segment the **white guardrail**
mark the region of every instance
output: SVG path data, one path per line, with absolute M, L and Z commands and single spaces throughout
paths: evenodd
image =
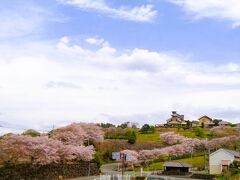
M 123 179 L 121 174 L 116 174 L 114 175 L 101 175 L 100 177 L 93 179 L 96 180 L 131 180 L 132 177 L 136 177 L 136 175 L 134 174 L 128 174 L 123 176 Z M 146 177 L 147 180 L 147 177 L 151 174 L 147 174 L 145 175 Z
M 94 179 L 95 180 L 131 180 L 131 177 L 133 176 L 129 175 L 124 175 L 122 179 L 122 175 L 118 174 L 114 175 L 102 175 L 98 178 Z

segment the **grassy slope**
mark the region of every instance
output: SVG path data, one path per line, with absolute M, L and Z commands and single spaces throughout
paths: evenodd
M 190 130 L 179 130 L 175 132 L 189 138 L 200 138 L 200 139 L 209 137 L 210 131 L 211 130 L 205 129 L 203 129 L 204 133 L 204 136 L 201 138 L 196 136 L 194 130 L 192 129 L 193 130 L 188 129 Z
M 160 138 L 160 133 L 169 132 L 169 131 L 173 131 L 178 134 L 180 134 L 186 137 L 191 138 L 198 138 L 202 139 L 203 138 L 207 138 L 209 136 L 210 132 L 209 130 L 205 129 L 204 130 L 204 137 L 201 138 L 196 136 L 194 131 L 193 129 L 189 129 L 183 130 L 185 129 L 169 128 L 157 128 L 155 133 L 153 134 L 141 134 L 137 131 L 136 130 L 137 138 L 137 142 L 148 141 L 153 141 L 157 142 L 162 143 L 161 139 Z
M 137 142 L 148 141 L 153 141 L 157 142 L 162 143 L 160 139 L 160 136 L 158 132 L 156 132 L 153 134 L 142 134 L 138 132 L 136 133 L 137 135 Z

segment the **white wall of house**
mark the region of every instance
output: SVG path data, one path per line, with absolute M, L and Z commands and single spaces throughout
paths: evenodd
M 235 159 L 235 157 L 231 154 L 225 150 L 224 149 L 220 149 L 216 151 L 211 154 L 210 153 L 209 162 L 209 166 L 210 174 L 220 174 L 222 172 L 222 168 L 221 164 L 222 160 L 227 160 L 231 162 L 232 163 Z

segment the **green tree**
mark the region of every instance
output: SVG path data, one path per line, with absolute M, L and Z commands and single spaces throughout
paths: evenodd
M 188 129 L 192 127 L 192 123 L 188 120 L 186 125 Z
M 198 127 L 197 126 L 194 130 L 196 136 L 200 137 L 204 137 L 204 132 L 203 128 Z
M 115 125 L 110 123 L 100 123 L 102 124 L 99 124 L 97 125 L 103 128 L 106 128 L 115 127 Z
M 135 131 L 131 131 L 131 132 L 128 136 L 128 143 L 133 144 L 135 143 L 137 138 L 136 135 Z
M 219 122 L 223 121 L 219 119 L 214 119 L 213 122 L 215 126 L 218 126 L 219 124 Z
M 140 130 L 140 133 L 144 134 L 148 134 L 156 132 L 155 131 L 155 127 L 153 126 L 147 125 L 149 124 L 144 124 Z
M 96 152 L 94 155 L 94 159 L 91 161 L 94 162 L 97 164 L 98 168 L 100 168 L 102 164 L 102 161 L 100 155 L 101 157 L 100 152 Z
M 147 134 L 150 129 L 150 126 L 148 124 L 144 124 L 140 130 L 141 133 L 143 134 Z
M 123 123 L 117 127 L 121 127 L 123 129 L 128 128 L 128 124 L 131 122 L 125 122 Z

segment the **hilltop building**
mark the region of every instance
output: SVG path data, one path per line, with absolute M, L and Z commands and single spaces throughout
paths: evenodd
M 203 127 L 211 127 L 215 125 L 215 122 L 214 124 L 213 119 L 205 115 L 203 116 L 198 119 L 199 121 L 199 125 Z
M 171 118 L 167 119 L 167 124 L 165 125 L 170 126 L 176 127 L 180 126 L 188 124 L 187 123 L 186 119 L 185 121 L 184 119 L 184 115 L 181 115 L 176 112 L 177 111 L 172 111 L 172 113 Z

